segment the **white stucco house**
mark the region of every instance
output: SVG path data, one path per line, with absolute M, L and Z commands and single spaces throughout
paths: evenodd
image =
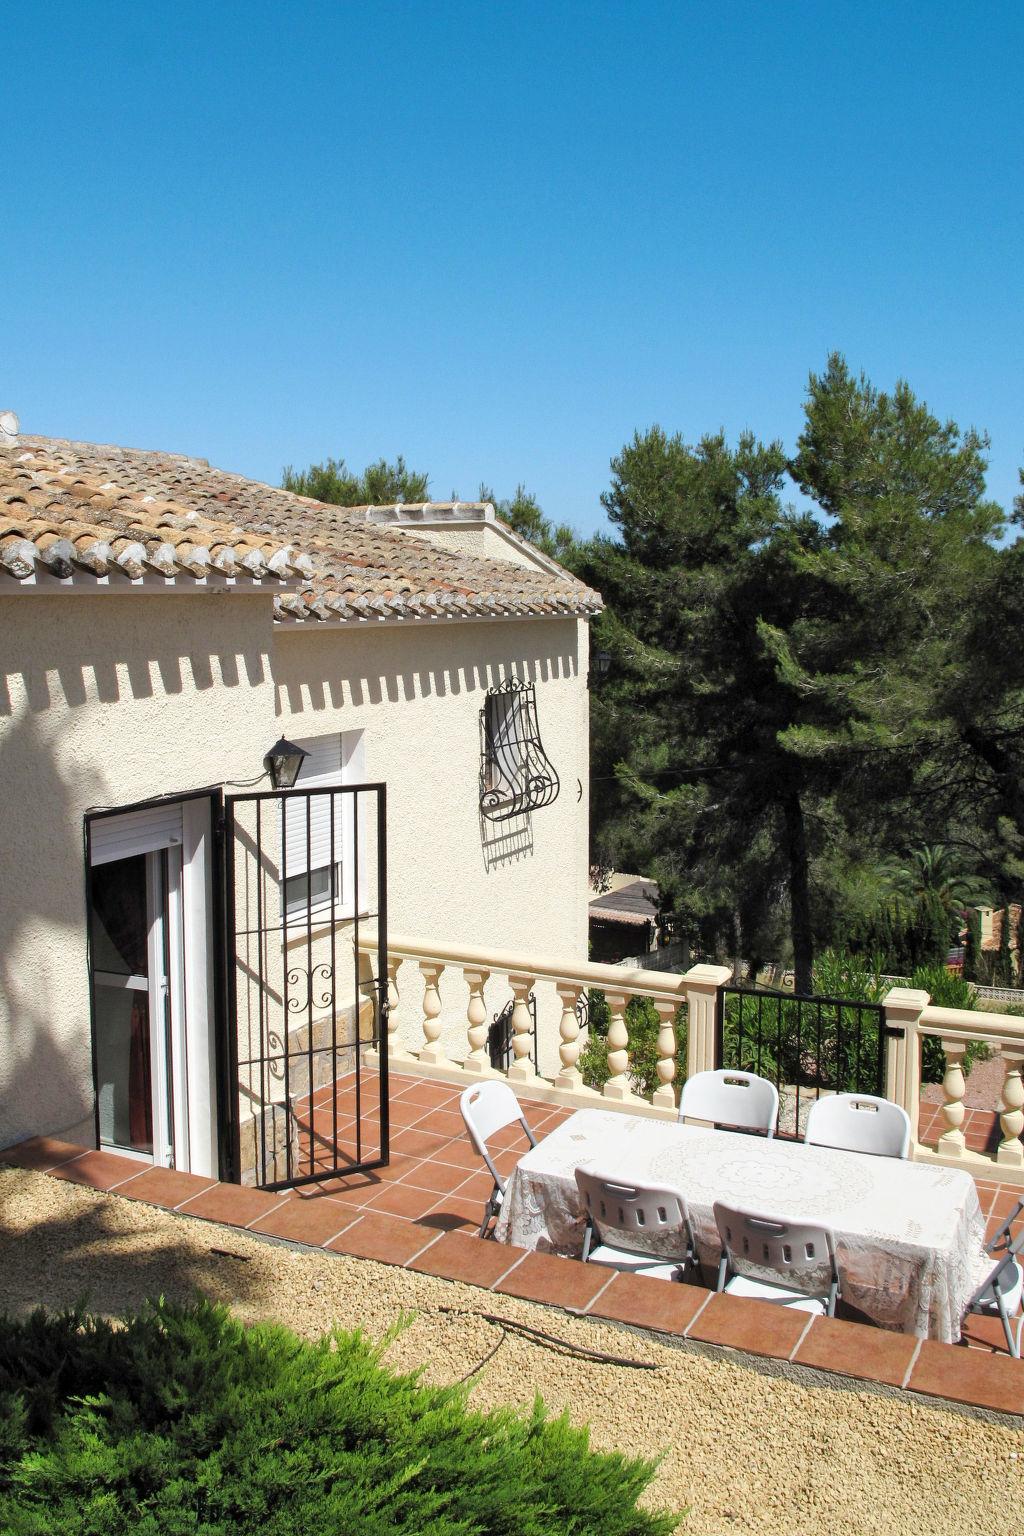
M 394 933 L 587 958 L 588 622 L 600 598 L 508 530 L 486 505 L 343 509 L 310 501 L 182 456 L 19 435 L 9 415 L 0 439 L 0 847 L 0 1148 L 32 1134 L 64 1136 L 214 1177 L 279 1179 L 280 1117 L 379 1030 L 379 987 L 365 935 Z M 292 798 L 282 801 L 264 772 L 264 757 L 281 737 L 304 751 Z M 439 1022 L 451 1056 L 465 1049 L 465 994 L 454 1007 L 439 976 Z M 422 990 L 395 1015 L 410 1052 L 424 1047 Z M 482 992 L 489 1019 L 506 1004 L 506 992 Z M 537 988 L 542 1021 L 559 1007 Z

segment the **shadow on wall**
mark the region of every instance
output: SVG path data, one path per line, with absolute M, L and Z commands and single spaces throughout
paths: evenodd
M 0 904 L 0 1017 L 4 1022 L 0 1072 L 0 1145 L 24 1134 L 68 1130 L 77 1124 L 70 1107 L 78 1105 L 82 1118 L 91 1115 L 90 1019 L 70 1020 L 60 1012 L 63 1005 L 50 958 L 63 937 L 84 955 L 84 857 L 81 839 L 68 840 L 68 829 L 76 826 L 81 800 L 103 795 L 104 783 L 82 765 L 73 786 L 63 775 L 34 716 L 24 715 L 0 734 L 0 783 L 18 788 L 5 794 L 0 826 L 5 856 L 3 900 Z M 19 1123 L 18 1114 L 44 1102 L 54 1110 L 51 1123 Z M 65 861 L 44 856 L 47 845 L 67 849 Z M 83 1100 L 83 1082 L 87 1085 L 88 1101 Z
M 138 700 L 167 695 L 173 697 L 191 689 L 202 692 L 217 687 L 258 686 L 267 680 L 265 646 L 257 625 L 252 647 L 238 654 L 212 645 L 202 639 L 203 597 L 179 603 L 181 610 L 190 610 L 193 623 L 185 613 L 179 614 L 177 640 L 170 638 L 166 624 L 159 626 L 164 643 L 157 647 L 141 610 L 128 624 L 120 613 L 117 622 L 91 632 L 80 627 L 71 646 L 61 623 L 33 627 L 30 655 L 12 666 L 10 655 L 0 676 L 0 718 L 14 715 L 11 681 L 18 678 L 30 711 L 38 714 L 56 706 L 74 709 L 89 704 L 117 704 L 125 695 Z M 28 604 L 32 599 L 13 599 Z
M 481 812 L 480 819 L 481 847 L 484 865 L 487 871 L 517 862 L 532 855 L 534 848 L 532 818 L 527 812 L 502 822 L 490 821 Z
M 82 1192 L 79 1187 L 44 1174 L 30 1174 L 0 1166 L 0 1236 L 18 1246 L 18 1263 L 6 1266 L 0 1281 L 0 1310 L 22 1316 L 42 1303 L 52 1311 L 84 1302 L 92 1312 L 113 1315 L 162 1295 L 177 1301 L 194 1301 L 197 1292 L 223 1304 L 242 1305 L 268 1292 L 268 1276 L 260 1271 L 272 1263 L 273 1256 L 246 1256 L 230 1231 L 198 1221 L 192 1224 L 134 1201 Z
M 459 627 L 455 624 L 435 627 L 410 625 L 408 630 L 383 629 L 377 636 L 370 629 L 356 631 L 359 640 L 373 639 L 377 644 L 366 654 L 376 662 L 376 668 L 354 666 L 350 658 L 340 656 L 342 630 L 327 631 L 319 638 L 335 642 L 325 652 L 318 649 L 315 658 L 309 646 L 301 669 L 283 659 L 278 663 L 280 706 L 287 702 L 287 713 L 293 714 L 434 697 L 443 698 L 485 692 L 511 674 L 535 683 L 577 677 L 579 662 L 576 645 L 565 640 L 543 651 L 525 651 L 519 639 L 515 649 L 503 650 L 484 624 L 467 624 L 464 629 L 475 632 L 483 657 L 464 654 L 472 649 L 462 634 L 451 639 L 452 661 L 435 665 L 398 666 L 393 670 L 384 668 L 380 663 L 398 655 L 397 640 L 404 646 L 411 635 L 421 643 L 410 650 L 434 647 Z M 279 647 L 303 644 L 303 640 L 282 636 Z M 520 628 L 543 621 L 523 621 Z

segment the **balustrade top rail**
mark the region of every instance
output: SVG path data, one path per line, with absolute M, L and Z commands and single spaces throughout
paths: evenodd
M 925 1033 L 997 1044 L 1003 1041 L 1010 1043 L 1024 1042 L 1024 1018 L 993 1012 L 964 1010 L 927 1005 L 920 1015 L 919 1028 Z
M 615 994 L 635 994 L 683 1003 L 688 989 L 701 981 L 699 965 L 683 975 L 590 962 L 579 962 L 482 946 L 474 946 L 388 934 L 388 952 L 395 957 L 516 975 L 599 988 Z M 374 950 L 372 939 L 361 937 L 359 948 L 368 953 Z M 710 982 L 717 982 L 720 972 L 718 968 L 708 967 Z

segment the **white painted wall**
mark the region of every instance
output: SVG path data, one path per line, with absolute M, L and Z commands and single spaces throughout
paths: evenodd
M 538 619 L 375 628 L 273 629 L 269 597 L 214 593 L 182 595 L 60 595 L 0 597 L 0 850 L 0 1146 L 40 1133 L 90 1139 L 94 1126 L 86 944 L 83 822 L 85 811 L 252 778 L 261 771 L 263 752 L 279 734 L 303 736 L 363 729 L 366 777 L 388 783 L 390 920 L 393 930 L 583 959 L 587 944 L 587 628 L 581 620 Z M 478 817 L 479 715 L 486 690 L 511 673 L 535 681 L 542 741 L 563 782 L 559 799 L 505 836 Z M 466 994 L 460 976 L 441 979 L 449 1054 L 464 1055 Z M 402 1025 L 411 1049 L 419 1043 L 419 977 L 404 966 Z M 557 1003 L 542 996 L 544 1071 L 557 1068 Z M 495 1012 L 508 994 L 492 981 L 486 999 Z
M 585 959 L 587 954 L 588 808 L 587 804 L 588 698 L 586 687 L 588 632 L 584 621 L 531 619 L 518 621 L 334 630 L 278 630 L 274 652 L 281 725 L 284 735 L 309 736 L 333 731 L 364 730 L 365 776 L 388 784 L 389 923 L 395 932 Z M 541 740 L 562 781 L 555 803 L 503 829 L 479 818 L 480 715 L 486 691 L 510 674 L 535 683 Z M 458 973 L 441 980 L 445 1049 L 458 1060 L 466 1053 L 466 990 Z M 407 962 L 399 973 L 401 1036 L 411 1050 L 423 1042 L 419 1026 L 422 985 L 416 968 Z M 557 1070 L 557 1022 L 560 1010 L 552 988 L 537 988 L 543 1027 L 542 1070 Z M 502 980 L 495 977 L 484 995 L 492 1013 L 510 996 Z
M 270 600 L 265 597 L 193 593 L 186 597 L 104 594 L 0 597 L 0 848 L 4 854 L 0 891 L 0 1146 L 37 1132 L 91 1138 L 94 1128 L 85 908 L 84 816 L 87 809 L 119 805 L 259 774 L 263 752 L 274 738 Z

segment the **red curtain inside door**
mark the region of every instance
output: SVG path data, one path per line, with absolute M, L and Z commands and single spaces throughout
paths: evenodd
M 152 1147 L 153 1142 L 148 1005 L 148 994 L 137 992 L 133 996 L 130 1029 L 128 1088 L 129 1092 L 129 1133 L 132 1146 L 140 1149 Z

